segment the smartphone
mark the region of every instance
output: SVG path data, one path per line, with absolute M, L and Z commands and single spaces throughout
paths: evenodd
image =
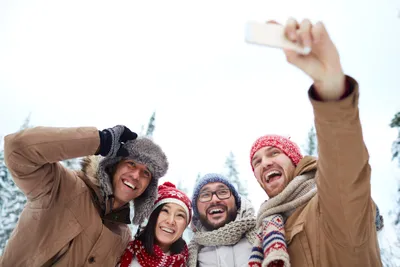
M 245 33 L 245 40 L 247 43 L 254 44 L 283 49 L 283 48 L 292 50 L 298 53 L 305 55 L 309 54 L 312 50 L 310 48 L 306 48 L 302 46 L 287 39 L 284 33 L 284 26 L 282 25 L 271 23 L 263 23 L 252 21 L 246 22 Z

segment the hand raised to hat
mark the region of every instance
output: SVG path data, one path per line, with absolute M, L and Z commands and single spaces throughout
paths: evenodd
M 338 51 L 331 39 L 323 23 L 319 22 L 314 25 L 307 19 L 306 19 L 299 23 L 291 17 L 286 23 L 285 28 L 285 34 L 288 39 L 294 42 L 296 42 L 312 50 L 308 55 L 302 55 L 290 50 L 284 50 L 288 62 L 294 65 L 303 71 L 313 79 L 314 83 L 314 87 L 321 100 L 337 100 L 342 96 L 345 91 L 345 76 L 343 72 Z
M 117 125 L 117 126 L 99 131 L 100 139 L 100 144 L 99 149 L 97 155 L 99 154 L 106 157 L 116 157 L 120 156 L 124 157 L 128 156 L 128 152 L 123 146 L 124 143 L 130 140 L 134 140 L 137 138 L 137 134 L 131 131 L 130 129 L 123 125 Z

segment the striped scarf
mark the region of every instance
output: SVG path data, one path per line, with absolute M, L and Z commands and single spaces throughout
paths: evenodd
M 285 240 L 285 220 L 294 209 L 308 202 L 317 192 L 316 184 L 314 179 L 315 175 L 315 170 L 294 178 L 280 194 L 263 203 L 257 217 L 257 238 L 254 244 L 248 265 L 252 267 L 290 267 L 290 261 Z
M 252 267 L 258 266 L 267 267 L 290 267 L 290 261 L 285 240 L 285 232 L 284 228 L 286 219 L 298 207 L 307 203 L 317 192 L 317 188 L 315 183 L 316 163 L 316 158 L 309 156 L 305 156 L 298 164 L 294 172 L 295 177 L 288 185 L 281 193 L 262 204 L 257 216 L 257 238 L 254 244 L 248 265 Z M 375 222 L 376 230 L 379 231 L 384 227 L 384 222 L 378 207 L 373 200 L 376 210 Z

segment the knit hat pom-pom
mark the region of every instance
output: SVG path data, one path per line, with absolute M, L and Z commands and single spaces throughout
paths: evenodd
M 164 189 L 163 190 L 170 188 L 176 188 L 176 186 L 172 183 L 168 181 L 164 182 L 161 186 L 160 184 L 159 189 L 160 190 Z

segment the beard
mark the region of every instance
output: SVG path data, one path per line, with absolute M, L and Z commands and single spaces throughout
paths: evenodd
M 227 209 L 227 215 L 224 221 L 217 223 L 213 223 L 208 220 L 207 215 L 208 214 L 201 214 L 199 215 L 199 219 L 202 225 L 203 226 L 204 226 L 207 231 L 212 231 L 217 229 L 225 225 L 226 224 L 235 220 L 237 215 L 237 208 L 235 207 L 232 209 Z

